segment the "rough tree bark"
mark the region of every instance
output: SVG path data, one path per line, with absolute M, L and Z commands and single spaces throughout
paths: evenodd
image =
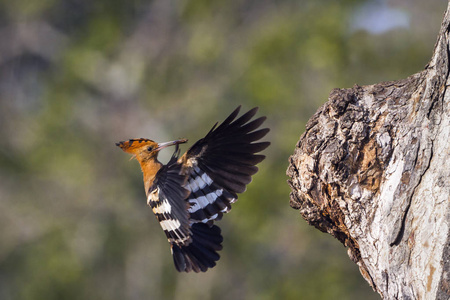
M 363 276 L 382 297 L 388 299 L 450 299 L 450 202 L 449 198 L 450 184 L 450 98 L 449 59 L 450 7 L 449 3 L 431 61 L 424 70 L 403 80 L 382 83 L 366 86 L 355 86 L 350 89 L 336 89 L 331 92 L 327 103 L 323 105 L 309 121 L 290 159 L 290 165 L 287 171 L 291 188 L 291 206 L 299 211 L 307 222 L 322 231 L 330 233 L 347 247 L 350 258 L 358 265 Z

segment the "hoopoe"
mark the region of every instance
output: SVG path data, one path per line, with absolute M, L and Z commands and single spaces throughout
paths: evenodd
M 142 171 L 147 200 L 169 241 L 175 266 L 179 272 L 203 272 L 215 266 L 220 257 L 217 251 L 221 250 L 223 238 L 219 227 L 213 223 L 220 220 L 223 214 L 229 212 L 232 204 L 237 200 L 237 193 L 243 193 L 258 169 L 255 165 L 261 162 L 266 156 L 257 153 L 270 146 L 270 142 L 256 142 L 268 134 L 269 128 L 258 129 L 267 117 L 262 117 L 252 120 L 258 109 L 254 108 L 236 119 L 240 109 L 239 105 L 220 126 L 217 122 L 204 138 L 200 139 L 180 158 L 178 144 L 187 143 L 187 138 L 164 143 L 157 143 L 149 139 L 133 139 L 116 143 L 123 151 L 132 154 L 140 164 Z M 177 147 L 168 163 L 164 165 L 157 159 L 159 151 L 173 144 Z

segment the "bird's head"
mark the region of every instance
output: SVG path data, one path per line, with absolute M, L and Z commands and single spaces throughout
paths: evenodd
M 149 160 L 156 159 L 159 151 L 169 146 L 175 145 L 187 142 L 187 139 L 181 139 L 163 143 L 158 143 L 152 140 L 148 139 L 141 138 L 139 139 L 131 139 L 127 141 L 123 141 L 115 144 L 119 147 L 125 152 L 133 155 L 132 159 L 135 158 L 141 163 Z

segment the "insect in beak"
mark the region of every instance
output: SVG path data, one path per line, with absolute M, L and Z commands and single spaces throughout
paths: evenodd
M 185 143 L 189 140 L 185 139 L 178 139 L 180 140 L 176 140 L 168 142 L 162 143 L 158 143 L 158 147 L 155 149 L 153 150 L 159 151 L 167 147 L 174 145 L 183 144 L 181 143 Z

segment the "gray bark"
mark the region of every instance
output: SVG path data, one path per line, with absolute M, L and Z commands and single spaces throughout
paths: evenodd
M 335 89 L 330 94 L 329 99 L 307 123 L 306 130 L 297 144 L 287 171 L 291 188 L 291 206 L 299 211 L 306 221 L 320 230 L 334 236 L 347 247 L 350 258 L 358 265 L 362 275 L 384 299 L 450 299 L 450 202 L 449 198 L 450 190 L 450 91 L 449 87 L 450 14 L 450 4 L 445 15 L 432 58 L 424 70 L 403 80 L 345 89 Z

